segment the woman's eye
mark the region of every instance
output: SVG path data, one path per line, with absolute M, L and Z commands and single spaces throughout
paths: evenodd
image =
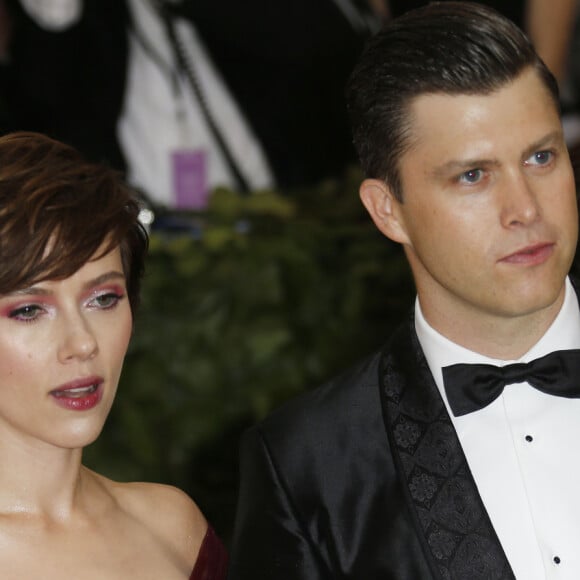
M 470 184 L 474 184 L 479 182 L 483 177 L 484 173 L 482 169 L 472 169 L 463 173 L 459 177 L 459 181 L 463 183 Z
M 27 305 L 16 308 L 9 313 L 9 317 L 16 320 L 27 321 L 31 321 L 36 320 L 40 315 L 43 309 L 38 305 Z
M 534 153 L 531 157 L 527 159 L 526 163 L 533 165 L 537 165 L 540 166 L 545 165 L 551 162 L 554 155 L 552 151 L 539 151 Z
M 115 307 L 118 303 L 124 296 L 120 294 L 113 292 L 101 294 L 92 299 L 91 303 L 98 308 L 103 309 L 109 309 Z

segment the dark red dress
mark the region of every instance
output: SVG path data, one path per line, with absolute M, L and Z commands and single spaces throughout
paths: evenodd
M 189 580 L 225 580 L 226 576 L 228 557 L 224 546 L 210 525 L 208 528 L 200 549 L 194 568 Z

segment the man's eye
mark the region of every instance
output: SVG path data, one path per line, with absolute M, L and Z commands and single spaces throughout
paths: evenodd
M 40 314 L 42 310 L 40 306 L 36 305 L 25 305 L 15 309 L 10 312 L 9 317 L 18 320 L 27 321 L 31 321 L 36 319 Z
M 554 155 L 552 151 L 537 151 L 528 159 L 526 163 L 534 165 L 544 165 L 548 164 L 552 160 Z
M 463 183 L 472 184 L 478 183 L 483 177 L 483 170 L 479 169 L 473 169 L 463 173 L 459 177 L 459 181 Z

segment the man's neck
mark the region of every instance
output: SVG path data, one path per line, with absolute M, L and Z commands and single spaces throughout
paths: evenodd
M 463 309 L 461 304 L 454 304 L 453 316 L 449 316 L 449 308 L 440 308 L 419 296 L 419 301 L 423 315 L 430 326 L 449 340 L 467 349 L 498 360 L 517 360 L 534 346 L 545 334 L 556 318 L 562 307 L 567 290 L 564 285 L 556 300 L 545 308 L 534 313 L 511 317 L 486 313 L 478 313 L 474 316 L 472 307 Z

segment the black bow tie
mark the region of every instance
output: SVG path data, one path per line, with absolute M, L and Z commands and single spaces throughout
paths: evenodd
M 580 398 L 580 350 L 563 350 L 554 352 L 528 363 L 518 363 L 499 367 L 488 364 L 456 364 L 442 368 L 445 391 L 454 416 L 461 416 L 483 408 L 493 402 L 502 392 L 507 384 L 526 382 L 542 392 L 568 398 Z

